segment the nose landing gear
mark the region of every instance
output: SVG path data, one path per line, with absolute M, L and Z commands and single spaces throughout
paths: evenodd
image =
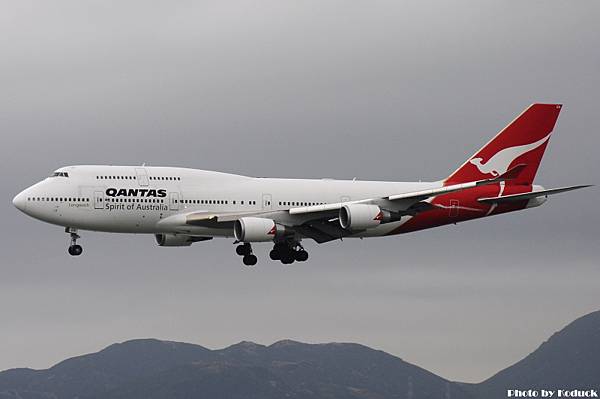
M 68 248 L 68 253 L 73 256 L 78 256 L 82 254 L 83 250 L 82 246 L 77 244 L 77 239 L 81 238 L 80 237 L 77 233 L 76 229 L 69 228 L 67 227 L 64 231 L 70 234 L 71 242 L 70 246 Z
M 243 256 L 243 261 L 244 265 L 248 266 L 252 266 L 256 265 L 257 261 L 257 257 L 253 254 L 251 244 L 249 243 L 245 243 L 238 245 L 236 248 L 236 253 L 241 256 Z

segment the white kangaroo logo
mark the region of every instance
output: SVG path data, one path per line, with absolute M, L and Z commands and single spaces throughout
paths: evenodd
M 496 177 L 506 172 L 511 163 L 518 157 L 532 150 L 537 148 L 546 142 L 550 138 L 550 133 L 547 136 L 533 143 L 524 145 L 509 147 L 498 152 L 490 158 L 487 162 L 483 163 L 481 157 L 472 158 L 469 162 L 477 167 L 482 174 L 492 174 L 492 176 Z

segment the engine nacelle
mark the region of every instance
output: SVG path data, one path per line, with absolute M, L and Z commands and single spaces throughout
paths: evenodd
M 255 217 L 244 217 L 237 220 L 234 225 L 234 235 L 236 239 L 241 242 L 263 242 L 272 241 L 285 235 L 286 234 L 286 230 L 285 226 L 279 225 L 270 219 Z
M 199 240 L 194 237 L 186 235 L 166 234 L 155 234 L 155 238 L 158 245 L 161 246 L 175 247 L 178 246 L 190 246 L 194 242 Z
M 378 226 L 383 220 L 384 215 L 381 209 L 377 205 L 359 204 L 347 204 L 342 207 L 339 212 L 339 220 L 341 227 L 347 230 L 362 230 Z

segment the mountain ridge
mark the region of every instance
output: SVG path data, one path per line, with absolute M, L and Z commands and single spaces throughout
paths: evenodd
M 221 349 L 212 350 L 196 344 L 147 338 L 131 340 L 113 344 L 97 352 L 66 359 L 47 369 L 14 368 L 0 372 L 0 399 L 77 398 L 81 399 L 112 398 L 135 399 L 207 397 L 248 398 L 279 398 L 285 396 L 292 398 L 422 398 L 485 399 L 506 398 L 506 389 L 599 389 L 600 383 L 600 310 L 579 318 L 553 334 L 535 350 L 521 360 L 477 384 L 453 382 L 385 352 L 359 344 L 338 342 L 309 344 L 287 339 L 279 340 L 267 346 L 249 341 L 241 341 Z

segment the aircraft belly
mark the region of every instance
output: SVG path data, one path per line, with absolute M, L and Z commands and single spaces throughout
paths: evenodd
M 412 217 L 408 216 L 399 221 L 382 224 L 378 226 L 364 230 L 365 231 L 349 236 L 352 237 L 361 238 L 376 237 L 388 235 L 393 231 L 397 229 L 409 220 Z

